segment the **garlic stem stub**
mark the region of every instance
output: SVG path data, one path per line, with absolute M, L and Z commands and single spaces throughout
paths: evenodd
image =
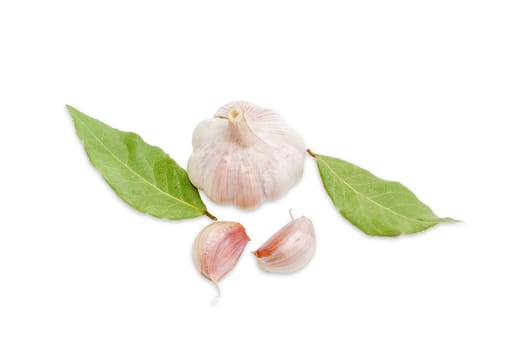
M 312 258 L 315 250 L 315 236 L 313 224 L 308 218 L 302 216 L 301 218 L 295 219 L 283 227 L 266 241 L 260 248 L 253 252 L 261 269 L 268 272 L 291 273 L 299 270 L 306 266 Z
M 272 110 L 243 101 L 235 101 L 222 106 L 216 113 L 214 118 L 202 121 L 195 129 L 192 140 L 193 152 L 188 161 L 188 175 L 194 186 L 202 190 L 212 201 L 222 204 L 233 204 L 241 208 L 255 208 L 265 201 L 278 199 L 288 192 L 302 177 L 306 152 L 304 143 L 301 137 L 285 123 L 281 116 Z
M 205 227 L 196 238 L 193 247 L 193 259 L 200 273 L 213 282 L 216 283 L 232 270 L 238 261 L 246 245 L 250 239 L 247 235 L 245 229 L 241 224 L 234 222 L 219 221 L 211 224 Z

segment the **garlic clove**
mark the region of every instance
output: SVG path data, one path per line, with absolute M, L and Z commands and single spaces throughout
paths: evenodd
M 248 102 L 239 101 L 227 104 L 220 108 L 213 119 L 203 121 L 196 128 L 193 135 L 193 152 L 188 161 L 188 176 L 194 185 L 205 192 L 212 201 L 223 204 L 233 204 L 242 208 L 254 208 L 266 201 L 279 198 L 289 191 L 302 177 L 305 157 L 305 146 L 301 137 L 284 122 L 280 115 L 269 109 L 260 107 Z
M 260 248 L 253 252 L 261 269 L 265 271 L 272 272 L 288 273 L 297 271 L 305 267 L 312 258 L 315 250 L 315 236 L 313 224 L 309 219 L 304 216 L 293 220 L 268 239 Z
M 250 239 L 247 235 L 245 229 L 241 224 L 234 222 L 224 222 L 219 221 L 211 224 L 204 228 L 196 238 L 193 247 L 193 259 L 200 273 L 213 282 L 216 283 L 232 270 L 238 261 L 247 243 Z

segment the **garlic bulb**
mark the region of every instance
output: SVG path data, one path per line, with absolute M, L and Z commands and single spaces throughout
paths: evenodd
M 250 239 L 247 235 L 245 229 L 241 224 L 233 222 L 214 222 L 203 229 L 196 238 L 193 248 L 193 259 L 199 271 L 208 279 L 216 283 L 229 272 L 233 269 L 240 257 L 247 243 Z
M 315 249 L 315 241 L 314 228 L 312 222 L 304 216 L 293 220 L 278 231 L 257 250 L 253 253 L 256 257 L 259 267 L 263 270 L 270 272 L 280 272 L 287 273 L 296 271 L 306 266 L 313 256 Z
M 265 201 L 279 198 L 298 182 L 302 175 L 305 156 L 305 146 L 300 136 L 288 126 L 278 114 L 272 110 L 260 107 L 248 102 L 239 101 L 226 104 L 217 111 L 214 118 L 201 122 L 196 128 L 193 135 L 193 152 L 188 161 L 188 174 L 191 181 L 197 188 L 202 189 L 212 201 L 223 204 L 233 204 L 242 208 L 253 208 Z

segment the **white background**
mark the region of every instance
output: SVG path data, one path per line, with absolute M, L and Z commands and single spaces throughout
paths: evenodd
M 7 1 L 0 2 L 1 219 L 0 224 L 0 349 L 299 349 L 308 346 L 317 349 L 525 349 L 525 253 L 523 168 L 525 93 L 525 14 L 522 1 L 163 1 Z M 178 222 L 162 221 L 133 211 L 112 192 L 88 161 L 63 104 L 69 104 L 119 129 L 139 132 L 147 142 L 161 147 L 184 166 L 191 152 L 191 134 L 198 121 L 210 117 L 224 103 L 242 98 L 279 111 L 315 152 L 347 159 L 382 177 L 403 182 L 439 215 L 459 218 L 465 223 L 441 225 L 422 234 L 392 239 L 367 237 L 341 218 L 322 189 L 313 159 L 307 159 L 303 180 L 284 198 L 249 212 L 216 205 L 204 198 L 210 211 L 222 219 L 243 222 L 252 240 L 236 268 L 221 282 L 222 299 L 211 306 L 216 291 L 195 269 L 190 257 L 193 238 L 210 221 L 206 217 Z M 288 208 L 312 218 L 317 231 L 318 247 L 312 263 L 299 273 L 284 276 L 260 273 L 250 252 L 288 221 Z

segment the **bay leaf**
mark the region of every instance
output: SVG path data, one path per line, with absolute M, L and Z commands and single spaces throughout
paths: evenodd
M 135 133 L 117 130 L 67 105 L 68 110 L 73 120 L 78 136 L 83 143 L 86 152 L 91 162 L 118 196 L 135 209 L 159 218 L 176 220 L 206 215 L 215 220 L 214 216 L 209 214 L 197 190 L 191 183 L 185 170 L 159 148 L 145 143 L 140 136 Z
M 315 158 L 323 184 L 329 196 L 336 207 L 344 217 L 366 234 L 377 236 L 396 236 L 406 233 L 417 233 L 443 222 L 453 222 L 457 220 L 449 218 L 441 218 L 435 215 L 431 209 L 417 198 L 411 191 L 399 182 L 386 181 L 377 177 L 368 171 L 341 159 L 316 154 L 308 150 L 310 154 Z

